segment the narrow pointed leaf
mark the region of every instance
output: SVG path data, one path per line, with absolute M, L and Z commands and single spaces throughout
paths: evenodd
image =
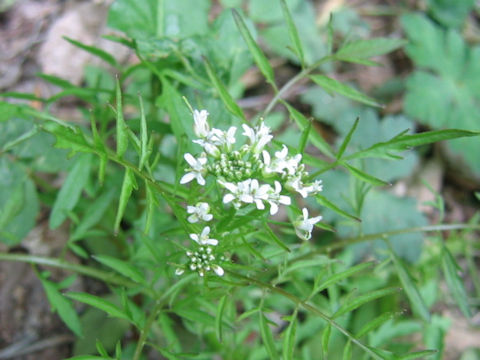
M 357 62 L 376 56 L 388 53 L 402 46 L 407 42 L 403 39 L 395 38 L 375 38 L 373 39 L 359 40 L 347 43 L 340 48 L 335 54 L 335 59 L 352 62 Z
M 207 59 L 204 59 L 205 68 L 210 79 L 217 91 L 222 101 L 230 112 L 241 119 L 245 121 L 245 116 L 241 109 L 231 96 L 222 81 L 218 77 L 214 71 L 211 65 Z
M 352 166 L 345 162 L 341 162 L 341 164 L 349 170 L 352 175 L 363 181 L 371 184 L 375 186 L 390 186 L 391 184 L 387 182 L 377 178 L 357 168 Z
M 229 297 L 229 295 L 224 295 L 220 300 L 218 305 L 217 307 L 217 311 L 215 321 L 215 325 L 216 335 L 219 342 L 223 342 L 223 316 L 226 304 Z
M 75 292 L 70 292 L 65 295 L 75 300 L 86 304 L 101 310 L 113 317 L 115 317 L 129 320 L 127 316 L 124 311 L 114 304 L 100 297 L 85 293 Z
M 319 282 L 318 286 L 314 290 L 314 292 L 317 293 L 328 287 L 341 281 L 342 280 L 347 278 L 355 274 L 373 266 L 373 262 L 365 262 L 352 267 L 344 271 L 330 275 L 326 279 L 321 282 Z
M 62 37 L 73 45 L 103 60 L 113 66 L 116 67 L 118 64 L 116 60 L 112 55 L 101 49 L 94 46 L 90 46 L 82 43 L 78 41 L 65 36 Z
M 392 251 L 390 251 L 391 256 L 398 275 L 401 283 L 409 300 L 411 306 L 414 312 L 416 312 L 424 321 L 429 322 L 430 320 L 430 314 L 428 309 L 423 299 L 410 274 L 404 265 L 401 259 Z
M 400 315 L 402 313 L 399 313 L 387 312 L 375 318 L 364 325 L 362 327 L 355 335 L 358 339 L 364 336 L 375 329 L 379 327 L 389 320 L 390 320 Z
M 141 152 L 140 150 L 139 170 L 142 170 L 143 166 L 146 164 L 148 156 L 148 141 L 147 124 L 144 107 L 142 98 L 139 94 L 140 111 L 141 117 L 141 123 L 140 121 L 141 127 L 140 142 L 140 146 Z
M 326 198 L 324 196 L 316 194 L 315 197 L 317 201 L 320 205 L 324 206 L 332 210 L 342 216 L 349 219 L 359 222 L 361 222 L 361 219 L 353 215 L 352 215 L 341 209 L 331 202 Z
M 420 359 L 424 359 L 431 356 L 435 355 L 438 351 L 436 350 L 421 350 L 423 351 L 419 351 L 407 354 L 402 356 L 396 357 L 396 360 L 409 360 Z
M 264 314 L 261 311 L 259 314 L 259 318 L 260 322 L 259 323 L 261 335 L 263 342 L 264 345 L 269 355 L 269 359 L 279 359 L 279 356 L 275 347 L 274 338 L 273 340 L 273 335 L 269 326 L 268 321 Z
M 298 57 L 303 68 L 305 66 L 304 53 L 297 28 L 294 22 L 293 18 L 285 0 L 280 0 L 281 5 L 284 17 L 287 24 L 288 31 L 291 42 L 292 42 L 295 53 Z
M 359 122 L 359 119 L 358 116 L 354 123 L 349 132 L 343 141 L 340 147 L 336 157 L 340 160 L 347 147 L 352 137 L 352 136 L 356 129 Z
M 290 322 L 285 332 L 283 344 L 283 359 L 286 360 L 292 360 L 294 359 L 294 355 L 296 336 L 297 322 L 296 311 L 293 318 Z
M 98 255 L 93 257 L 94 259 L 106 266 L 114 270 L 120 274 L 131 279 L 132 280 L 140 284 L 146 283 L 144 276 L 136 267 L 129 263 L 113 257 L 105 255 Z
M 309 139 L 312 143 L 316 147 L 325 154 L 333 158 L 335 157 L 333 151 L 331 147 L 315 129 L 312 129 L 309 133 Z M 292 117 L 301 131 L 303 131 L 310 126 L 314 127 L 313 126 L 312 122 L 307 119 L 306 117 L 293 107 L 284 101 L 283 103 L 287 108 L 291 117 Z
M 328 349 L 330 340 L 331 330 L 331 324 L 327 324 L 322 334 L 322 346 L 323 358 L 328 358 Z
M 324 75 L 313 75 L 309 77 L 317 84 L 321 87 L 328 92 L 335 92 L 341 95 L 356 101 L 372 106 L 377 107 L 382 107 L 375 99 L 371 98 L 355 89 L 336 80 L 328 77 Z
M 244 21 L 240 14 L 234 9 L 232 11 L 235 22 L 251 53 L 253 57 L 255 62 L 266 79 L 272 86 L 276 87 L 274 79 L 274 73 L 272 68 L 268 60 L 258 45 L 253 38 Z
M 288 252 L 292 251 L 288 248 L 288 246 L 283 243 L 278 237 L 271 229 L 267 223 L 264 223 L 264 227 L 265 231 L 271 240 L 272 240 L 278 245 L 286 251 Z
M 305 147 L 306 147 L 310 132 L 311 132 L 312 126 L 312 121 L 309 121 L 309 122 L 306 128 L 304 129 L 303 129 L 301 137 L 299 143 L 298 149 L 299 153 L 303 155 L 304 153 Z
M 122 96 L 121 91 L 120 83 L 117 77 L 116 84 L 116 152 L 118 157 L 122 158 L 127 149 L 128 143 L 128 129 L 123 116 Z
M 464 316 L 468 318 L 472 316 L 466 292 L 461 278 L 458 273 L 459 267 L 454 258 L 446 246 L 444 245 L 442 249 L 441 258 L 443 271 L 447 285 L 453 298 L 457 304 L 464 315 Z
M 126 168 L 123 182 L 121 190 L 118 208 L 115 223 L 114 230 L 117 234 L 119 229 L 121 220 L 125 211 L 127 204 L 133 190 L 133 189 L 137 187 L 136 183 L 135 176 L 130 168 Z
M 338 311 L 334 314 L 332 318 L 337 318 L 349 312 L 350 312 L 367 303 L 377 299 L 397 292 L 402 289 L 396 288 L 386 288 L 388 289 L 383 289 L 375 291 L 370 292 L 366 294 L 361 295 L 354 298 L 350 301 L 342 305 Z

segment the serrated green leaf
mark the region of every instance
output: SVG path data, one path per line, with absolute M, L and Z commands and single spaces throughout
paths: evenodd
M 359 179 L 367 183 L 369 183 L 375 186 L 384 186 L 391 185 L 391 184 L 387 182 L 377 178 L 372 175 L 368 174 L 365 172 L 343 161 L 342 160 L 341 164 L 348 169 L 350 173 Z
M 382 107 L 375 99 L 371 98 L 364 94 L 334 79 L 328 77 L 324 75 L 311 75 L 310 78 L 318 85 L 328 92 L 335 92 L 341 95 L 351 99 L 368 105 L 378 107 Z
M 400 291 L 400 288 L 386 288 L 388 289 L 383 289 L 370 292 L 366 294 L 361 295 L 354 298 L 350 301 L 342 305 L 335 313 L 331 318 L 337 318 L 349 312 L 350 312 L 367 303 L 377 299 Z
M 305 66 L 305 62 L 303 49 L 298 31 L 292 16 L 285 0 L 280 0 L 280 2 L 286 23 L 287 23 L 288 31 L 290 39 L 293 45 L 294 52 L 298 57 L 303 68 Z
M 396 269 L 398 276 L 408 298 L 413 310 L 425 321 L 428 322 L 430 321 L 430 314 L 428 309 L 423 299 L 410 274 L 407 269 L 404 265 L 401 259 L 392 251 L 390 253 Z
M 53 310 L 57 311 L 59 316 L 63 321 L 77 336 L 82 337 L 82 329 L 79 318 L 75 310 L 70 301 L 63 296 L 58 290 L 56 285 L 52 282 L 46 279 L 40 278 L 41 282 L 46 293 Z
M 235 22 L 251 53 L 253 57 L 255 62 L 266 79 L 274 88 L 276 88 L 273 70 L 268 60 L 258 45 L 253 38 L 244 21 L 240 14 L 234 9 L 232 9 L 232 13 L 234 17 Z
M 58 148 L 70 150 L 69 157 L 73 156 L 77 152 L 94 153 L 99 151 L 95 147 L 88 142 L 83 133 L 79 128 L 74 128 L 66 127 L 57 123 L 51 122 L 47 122 L 40 127 L 56 137 L 55 147 Z
M 217 311 L 215 319 L 215 325 L 216 335 L 219 342 L 223 342 L 223 316 L 226 304 L 227 304 L 227 300 L 229 299 L 229 295 L 224 295 L 220 300 L 218 305 L 217 307 Z
M 229 93 L 227 89 L 218 76 L 217 76 L 208 60 L 204 59 L 205 68 L 210 80 L 213 84 L 217 91 L 222 101 L 230 112 L 241 119 L 245 121 L 246 120 L 242 110 L 241 109 Z
M 328 208 L 332 210 L 338 214 L 346 218 L 353 220 L 357 222 L 361 222 L 361 219 L 353 215 L 352 215 L 341 209 L 334 204 L 325 197 L 317 194 L 316 196 L 315 194 L 315 198 L 319 204 Z
M 372 57 L 385 54 L 401 47 L 407 43 L 404 39 L 392 38 L 373 38 L 375 39 L 358 40 L 347 43 L 340 48 L 335 54 L 335 58 L 339 60 L 364 64 L 364 60 L 368 59 Z
M 119 228 L 121 220 L 123 216 L 129 199 L 132 193 L 133 189 L 137 189 L 137 186 L 134 173 L 130 168 L 126 168 L 125 171 L 124 178 L 120 194 L 119 202 L 114 228 L 115 233 L 118 233 Z
M 462 280 L 458 274 L 459 267 L 454 258 L 448 249 L 444 244 L 443 246 L 441 255 L 442 267 L 446 282 L 452 296 L 455 301 L 464 315 L 464 316 L 468 318 L 472 316 L 469 304 L 468 297 L 465 290 Z
M 75 292 L 70 292 L 64 295 L 68 297 L 75 300 L 86 304 L 101 310 L 105 312 L 109 315 L 113 317 L 129 320 L 127 316 L 124 311 L 117 306 L 111 302 L 100 297 L 85 293 Z
M 95 255 L 94 259 L 106 266 L 114 270 L 120 274 L 131 279 L 132 280 L 140 284 L 145 284 L 145 278 L 141 271 L 140 271 L 133 265 L 127 262 L 110 256 L 104 255 Z
M 119 158 L 122 158 L 127 149 L 128 145 L 128 128 L 125 122 L 123 115 L 122 97 L 120 83 L 119 79 L 117 77 L 116 84 L 116 153 Z
M 63 36 L 63 38 L 73 45 L 97 57 L 98 57 L 113 66 L 116 67 L 118 64 L 116 60 L 112 55 L 105 51 L 101 49 L 94 46 L 90 46 L 82 43 L 79 41 L 70 38 L 66 36 Z
M 83 155 L 78 158 L 57 195 L 54 205 L 50 214 L 49 225 L 51 229 L 54 229 L 61 225 L 67 217 L 69 212 L 74 208 L 80 198 L 81 192 L 86 185 L 90 174 L 91 159 L 91 155 Z
M 275 344 L 273 337 L 273 335 L 269 326 L 268 321 L 263 312 L 259 312 L 259 324 L 262 340 L 265 347 L 269 355 L 270 360 L 271 359 L 279 359 L 279 356 L 276 349 Z

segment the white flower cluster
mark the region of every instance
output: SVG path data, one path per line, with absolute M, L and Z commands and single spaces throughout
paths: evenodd
M 194 119 L 194 132 L 198 139 L 192 141 L 203 148 L 203 152 L 197 157 L 189 153 L 184 154 L 184 158 L 188 165 L 187 170 L 180 180 L 181 185 L 195 180 L 201 186 L 206 185 L 206 175 L 213 175 L 223 191 L 223 204 L 231 204 L 236 208 L 253 203 L 259 211 L 268 208 L 271 215 L 275 215 L 279 210 L 279 205 L 291 205 L 291 197 L 281 192 L 285 190 L 298 192 L 304 198 L 322 191 L 321 180 L 306 182 L 308 174 L 302 162 L 302 154 L 289 155 L 288 147 L 284 145 L 280 151 L 276 151 L 273 156 L 265 149 L 273 138 L 270 128 L 262 122 L 253 128 L 243 123 L 243 134 L 246 138 L 246 144 L 235 150 L 237 128 L 232 126 L 226 131 L 210 127 L 207 120 L 209 113 L 205 110 L 195 110 L 193 115 Z M 203 277 L 207 271 L 213 270 L 218 276 L 223 276 L 224 272 L 223 268 L 215 262 L 215 250 L 219 240 L 210 237 L 210 226 L 205 226 L 200 234 L 190 234 L 190 238 L 198 245 L 198 251 L 187 251 L 189 262 L 175 271 L 179 276 L 188 268 Z M 304 240 L 309 240 L 314 226 L 322 217 L 308 218 L 308 210 L 303 208 L 303 217 L 299 217 L 294 223 L 297 235 Z M 213 217 L 208 203 L 200 202 L 193 206 L 187 205 L 188 221 L 193 224 L 202 221 L 211 221 Z M 219 259 L 225 261 L 223 256 Z

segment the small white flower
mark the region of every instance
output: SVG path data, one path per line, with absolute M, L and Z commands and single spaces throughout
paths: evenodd
M 185 271 L 186 270 L 182 268 L 178 268 L 175 270 L 175 274 L 178 275 L 182 275 Z
M 209 133 L 206 138 L 202 139 L 191 140 L 193 141 L 191 142 L 198 144 L 203 147 L 203 148 L 208 154 L 213 156 L 213 157 L 217 158 L 219 157 L 221 153 L 217 146 L 215 146 L 212 142 L 211 138 L 210 133 Z
M 268 193 L 272 190 L 270 185 L 266 184 L 259 185 L 259 183 L 257 179 L 253 179 L 250 184 L 250 192 L 256 205 L 257 209 L 261 210 L 265 209 L 265 205 L 264 205 L 263 201 L 266 201 L 268 198 Z
M 267 201 L 269 202 L 270 206 L 270 213 L 271 215 L 275 215 L 278 211 L 279 207 L 277 206 L 280 204 L 286 205 L 290 205 L 291 203 L 291 198 L 287 196 L 283 195 L 280 194 L 280 193 L 282 189 L 281 184 L 277 181 L 275 181 L 274 186 L 275 184 L 275 189 L 274 189 L 270 187 L 270 192 L 268 193 L 268 197 Z
M 229 203 L 233 201 L 235 207 L 241 207 L 241 202 L 248 203 L 253 203 L 254 199 L 251 193 L 251 185 L 252 179 L 247 179 L 247 180 L 240 182 L 236 184 L 222 181 L 217 181 L 224 187 L 231 192 L 224 195 L 223 201 L 225 204 Z
M 208 159 L 204 156 L 199 157 L 201 158 L 195 159 L 191 154 L 187 153 L 184 156 L 185 159 L 190 166 L 190 171 L 183 176 L 180 181 L 180 184 L 186 184 L 196 178 L 198 184 L 203 186 L 206 183 L 204 177 L 203 179 L 203 175 L 206 171 L 206 168 L 204 166 Z
M 201 234 L 190 234 L 190 238 L 196 242 L 201 245 L 212 245 L 214 246 L 218 244 L 218 240 L 209 238 L 210 228 L 211 227 L 207 226 L 202 230 Z
M 243 135 L 249 138 L 252 149 L 254 153 L 258 154 L 262 151 L 266 144 L 268 144 L 273 137 L 270 133 L 270 128 L 261 122 L 259 126 L 252 128 L 245 124 L 242 125 L 244 130 Z
M 302 208 L 303 218 L 300 216 L 294 224 L 295 225 L 295 229 L 297 236 L 304 240 L 309 240 L 311 237 L 314 225 L 322 219 L 322 216 L 312 217 L 314 218 L 308 218 L 309 214 L 307 208 Z
M 198 110 L 194 110 L 194 115 L 193 113 L 194 121 L 194 131 L 195 135 L 201 138 L 204 138 L 208 136 L 209 130 L 210 132 L 208 121 L 207 123 L 207 118 L 209 114 L 207 110 L 203 110 L 199 111 Z
M 233 147 L 233 145 L 236 141 L 235 135 L 237 128 L 233 126 L 226 131 L 223 131 L 219 129 L 213 128 L 210 135 L 211 142 L 215 145 L 220 146 L 224 146 L 227 150 L 231 150 Z
M 215 264 L 211 266 L 211 267 L 215 273 L 219 276 L 223 276 L 224 274 L 224 269 L 218 265 Z
M 203 202 L 199 202 L 194 206 L 187 206 L 187 213 L 191 214 L 193 214 L 188 217 L 188 221 L 191 223 L 195 223 L 199 221 L 199 220 L 208 221 L 212 220 L 213 216 L 213 215 L 208 213 L 210 209 L 208 203 Z

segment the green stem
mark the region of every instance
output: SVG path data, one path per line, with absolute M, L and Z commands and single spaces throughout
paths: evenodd
M 278 288 L 270 284 L 266 283 L 254 278 L 245 276 L 231 271 L 226 271 L 231 275 L 240 279 L 242 279 L 252 284 L 254 284 L 264 289 L 267 289 L 280 295 L 286 298 L 294 303 L 298 307 L 302 307 L 306 310 L 311 312 L 318 316 L 324 320 L 339 331 L 373 358 L 375 359 L 382 360 L 382 357 L 379 356 L 368 347 L 357 339 L 349 332 L 337 323 L 334 320 L 314 306 L 309 304 L 296 296 L 280 288 Z
M 7 261 L 12 261 L 23 262 L 31 264 L 48 266 L 68 270 L 103 281 L 103 282 L 131 288 L 140 286 L 136 283 L 123 277 L 110 272 L 105 271 L 82 265 L 72 263 L 67 261 L 51 258 L 33 255 L 9 253 L 0 253 L 0 260 Z M 152 297 L 156 295 L 151 289 L 145 288 L 141 290 L 141 292 Z
M 303 70 L 287 82 L 280 90 L 276 92 L 276 95 L 272 99 L 266 108 L 261 117 L 266 117 L 271 111 L 276 104 L 280 101 L 282 97 L 291 87 L 304 78 L 322 64 L 331 60 L 333 60 L 333 56 L 325 56 L 313 64 Z

